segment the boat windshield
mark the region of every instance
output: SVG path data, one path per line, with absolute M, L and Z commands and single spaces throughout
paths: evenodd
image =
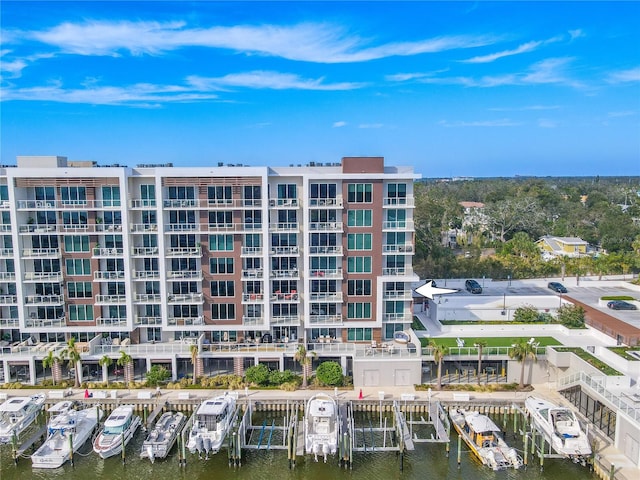
M 116 435 L 121 434 L 124 430 L 125 427 L 121 425 L 122 426 L 113 426 L 105 427 L 104 432 L 105 435 Z

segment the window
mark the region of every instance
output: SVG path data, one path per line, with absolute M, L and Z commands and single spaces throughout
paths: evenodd
M 245 247 L 254 248 L 258 248 L 262 246 L 261 238 L 261 234 L 248 234 L 244 236 L 244 245 Z
M 351 302 L 347 304 L 347 319 L 371 319 L 371 303 Z
M 230 228 L 232 221 L 232 211 L 218 211 L 216 212 L 209 212 L 209 223 L 212 227 L 219 228 Z
M 34 187 L 35 200 L 40 201 L 49 201 L 53 202 L 55 199 L 55 187 L 51 186 L 44 186 L 40 187 Z
M 103 206 L 121 206 L 120 197 L 120 186 L 102 186 L 102 194 Z
M 73 322 L 86 321 L 94 321 L 93 312 L 93 305 L 68 304 L 69 320 Z
M 235 320 L 235 304 L 212 304 L 211 307 L 211 318 L 215 320 Z
M 160 342 L 162 339 L 161 332 L 161 328 L 159 327 L 150 327 L 148 328 L 147 329 L 147 341 L 150 342 Z
M 310 197 L 314 199 L 336 199 L 337 188 L 336 184 L 324 184 L 311 183 L 310 186 Z
M 140 190 L 142 202 L 141 201 L 142 206 L 156 206 L 155 191 L 155 184 L 146 184 L 140 186 Z
M 209 204 L 228 204 L 232 202 L 232 186 L 208 186 L 208 196 Z
M 278 199 L 297 199 L 297 184 L 277 184 Z
M 348 202 L 353 203 L 372 203 L 372 184 L 348 184 Z
M 348 234 L 348 244 L 347 248 L 350 250 L 372 250 L 372 235 L 369 233 L 360 233 L 358 234 Z
M 258 186 L 243 186 L 243 197 L 245 206 L 260 206 L 261 202 L 261 186 L 257 185 Z
M 330 257 L 311 257 L 310 259 L 311 265 L 311 269 L 320 271 L 323 270 L 337 270 L 338 266 L 335 255 Z M 312 271 L 312 275 L 314 274 Z
M 347 341 L 372 341 L 372 328 L 348 328 L 347 331 Z
M 272 306 L 272 317 L 286 317 L 293 316 L 297 317 L 298 313 L 298 304 L 278 303 L 273 303 Z
M 402 228 L 406 227 L 406 210 L 402 209 L 388 209 L 387 212 L 387 220 L 389 228 Z
M 271 245 L 274 247 L 284 247 L 297 246 L 297 234 L 293 233 L 289 234 L 284 233 L 282 234 L 272 234 L 271 239 Z
M 371 273 L 372 269 L 371 263 L 372 261 L 372 257 L 348 257 L 347 261 L 348 269 L 348 273 Z
M 311 329 L 311 337 L 312 339 L 316 339 L 320 336 L 324 336 L 324 337 L 328 336 L 332 338 L 336 338 L 337 334 L 337 329 L 333 328 L 315 328 Z
M 82 205 L 86 204 L 86 187 L 73 187 L 60 187 L 60 190 L 62 202 L 63 205 Z
M 64 236 L 65 246 L 65 252 L 89 252 L 89 236 Z
M 234 259 L 225 257 L 219 257 L 215 258 L 210 258 L 210 274 L 233 274 L 234 270 Z
M 9 200 L 8 193 L 8 186 L 6 185 L 0 185 L 0 201 L 7 201 Z
M 372 227 L 372 210 L 347 210 L 348 224 L 349 227 Z
M 66 259 L 66 274 L 70 276 L 77 275 L 91 275 L 90 259 Z
M 385 329 L 385 338 L 388 339 L 393 339 L 394 337 L 395 332 L 404 330 L 404 324 L 400 323 L 387 323 L 384 325 Z
M 348 280 L 348 295 L 355 296 L 371 296 L 371 280 Z
M 67 294 L 68 298 L 92 298 L 92 282 L 67 282 Z
M 179 200 L 188 199 L 190 200 L 195 198 L 195 194 L 194 187 L 186 186 L 172 186 L 168 187 L 168 191 L 169 199 L 177 199 Z
M 384 313 L 389 314 L 403 314 L 405 310 L 405 302 L 401 301 L 385 301 Z
M 244 229 L 260 229 L 262 226 L 262 214 L 261 210 L 248 210 L 244 212 Z
M 387 185 L 387 195 L 390 204 L 402 204 L 406 203 L 407 189 L 407 185 L 403 183 L 401 184 L 391 183 Z
M 234 281 L 211 281 L 210 286 L 211 296 L 216 297 L 231 297 L 235 296 L 234 285 Z
M 233 235 L 209 235 L 209 251 L 234 251 L 233 240 Z
M 245 281 L 247 282 L 243 282 L 246 295 L 247 294 L 261 294 L 262 292 L 262 282 L 258 281 Z
M 62 216 L 62 220 L 64 225 L 71 225 L 78 226 L 87 224 L 87 212 L 83 211 L 74 211 L 70 212 L 63 212 Z

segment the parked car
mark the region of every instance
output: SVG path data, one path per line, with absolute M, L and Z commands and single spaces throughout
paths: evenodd
M 465 287 L 467 291 L 471 292 L 473 294 L 481 294 L 482 292 L 482 288 L 480 284 L 475 280 L 471 279 L 467 279 L 465 283 Z
M 614 300 L 607 303 L 607 307 L 614 310 L 637 310 L 637 306 L 628 302 L 620 300 Z
M 558 282 L 549 282 L 548 284 L 548 288 L 558 293 L 567 293 L 567 291 L 568 291 L 564 285 Z

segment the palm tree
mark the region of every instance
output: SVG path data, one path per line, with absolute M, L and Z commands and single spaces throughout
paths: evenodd
M 44 369 L 50 368 L 51 370 L 53 384 L 55 385 L 55 377 L 53 369 L 55 365 L 56 365 L 60 362 L 60 358 L 54 355 L 52 351 L 50 349 L 47 356 L 43 358 L 42 363 Z
M 197 381 L 197 367 L 199 358 L 199 347 L 197 344 L 193 344 L 190 346 L 191 364 L 192 362 L 193 372 L 192 385 L 196 385 Z
M 75 337 L 71 337 L 67 342 L 67 346 L 65 348 L 61 353 L 61 359 L 68 359 L 68 369 L 74 368 L 74 385 L 77 389 L 80 385 L 80 376 L 82 369 L 80 352 L 77 349 Z
M 442 387 L 442 380 L 441 376 L 442 372 L 442 364 L 444 356 L 448 354 L 449 349 L 447 346 L 439 344 L 432 340 L 429 344 L 433 352 L 434 360 L 438 364 L 437 371 L 437 387 L 439 391 Z
M 316 356 L 316 352 L 307 352 L 304 344 L 300 344 L 294 355 L 294 360 L 298 362 L 301 365 L 303 374 L 303 382 L 302 387 L 306 388 L 308 380 L 307 379 L 307 375 L 309 366 L 312 365 L 313 358 Z
M 117 361 L 117 365 L 123 367 L 124 371 L 124 379 L 125 383 L 131 382 L 132 378 L 132 372 L 131 372 L 133 364 L 133 358 L 125 351 L 121 349 L 120 354 L 121 354 Z
M 482 361 L 483 348 L 487 346 L 488 342 L 484 340 L 478 340 L 474 345 L 478 350 L 478 360 L 477 381 L 478 385 L 480 385 L 480 380 Z
M 535 348 L 530 342 L 520 338 L 516 343 L 513 344 L 509 351 L 509 357 L 516 360 L 521 363 L 521 370 L 519 388 L 524 389 L 524 374 L 526 359 L 531 358 L 535 363 L 537 360 L 537 356 Z
M 108 368 L 111 364 L 112 366 L 113 360 L 108 355 L 104 355 L 98 362 L 98 364 L 102 367 L 103 371 L 103 381 L 105 381 L 108 387 L 109 382 L 108 375 Z

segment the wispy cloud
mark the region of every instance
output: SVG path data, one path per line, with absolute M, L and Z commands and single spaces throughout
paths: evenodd
M 571 42 L 572 41 L 578 38 L 585 37 L 586 37 L 586 34 L 580 29 L 573 29 L 575 30 L 570 30 L 568 31 L 570 38 Z
M 215 26 L 208 28 L 191 28 L 183 21 L 168 22 L 132 21 L 89 21 L 82 23 L 66 22 L 46 30 L 21 32 L 8 38 L 21 37 L 37 41 L 55 48 L 64 53 L 83 55 L 117 56 L 127 52 L 132 55 L 156 55 L 186 47 L 201 47 L 227 49 L 243 53 L 279 57 L 291 60 L 324 63 L 338 63 L 363 62 L 393 56 L 408 56 L 490 45 L 499 41 L 496 37 L 485 35 L 451 35 L 413 41 L 382 43 L 350 33 L 344 27 L 327 23 L 302 23 L 290 26 L 264 25 Z
M 24 57 L 17 57 L 11 58 L 12 51 L 8 49 L 0 50 L 0 72 L 3 78 L 19 78 L 22 74 L 23 70 L 38 60 L 45 58 L 50 58 L 55 55 L 51 53 L 43 54 L 36 54 Z
M 371 124 L 360 124 L 359 123 L 358 128 L 363 129 L 378 129 L 383 127 L 385 125 L 381 123 L 373 123 Z
M 621 83 L 640 82 L 640 67 L 630 69 L 617 71 L 609 74 L 607 80 L 610 83 Z
M 275 72 L 271 71 L 253 71 L 241 73 L 231 74 L 220 77 L 209 77 L 191 76 L 187 78 L 189 84 L 199 89 L 206 90 L 222 90 L 235 87 L 241 88 L 264 89 L 282 90 L 286 89 L 309 90 L 350 90 L 362 87 L 366 85 L 362 83 L 345 82 L 335 83 L 325 83 L 323 77 L 315 79 L 303 78 L 295 74 Z
M 537 41 L 532 41 L 521 45 L 514 49 L 510 50 L 506 50 L 499 52 L 482 56 L 478 56 L 470 58 L 471 59 L 462 60 L 463 63 L 488 63 L 504 57 L 511 56 L 533 51 L 543 44 L 543 42 Z
M 421 79 L 421 78 L 425 78 L 432 77 L 439 74 L 447 72 L 450 69 L 446 68 L 446 69 L 435 70 L 430 72 L 422 72 L 400 73 L 387 75 L 384 77 L 386 81 L 395 82 L 402 82 Z
M 513 127 L 522 125 L 522 123 L 513 121 L 513 120 L 506 118 L 502 119 L 491 120 L 477 121 L 463 121 L 451 122 L 446 120 L 442 120 L 437 123 L 440 125 L 446 127 Z
M 347 122 L 343 121 L 337 121 L 333 123 L 332 127 L 335 128 L 339 128 L 343 127 L 347 125 Z

